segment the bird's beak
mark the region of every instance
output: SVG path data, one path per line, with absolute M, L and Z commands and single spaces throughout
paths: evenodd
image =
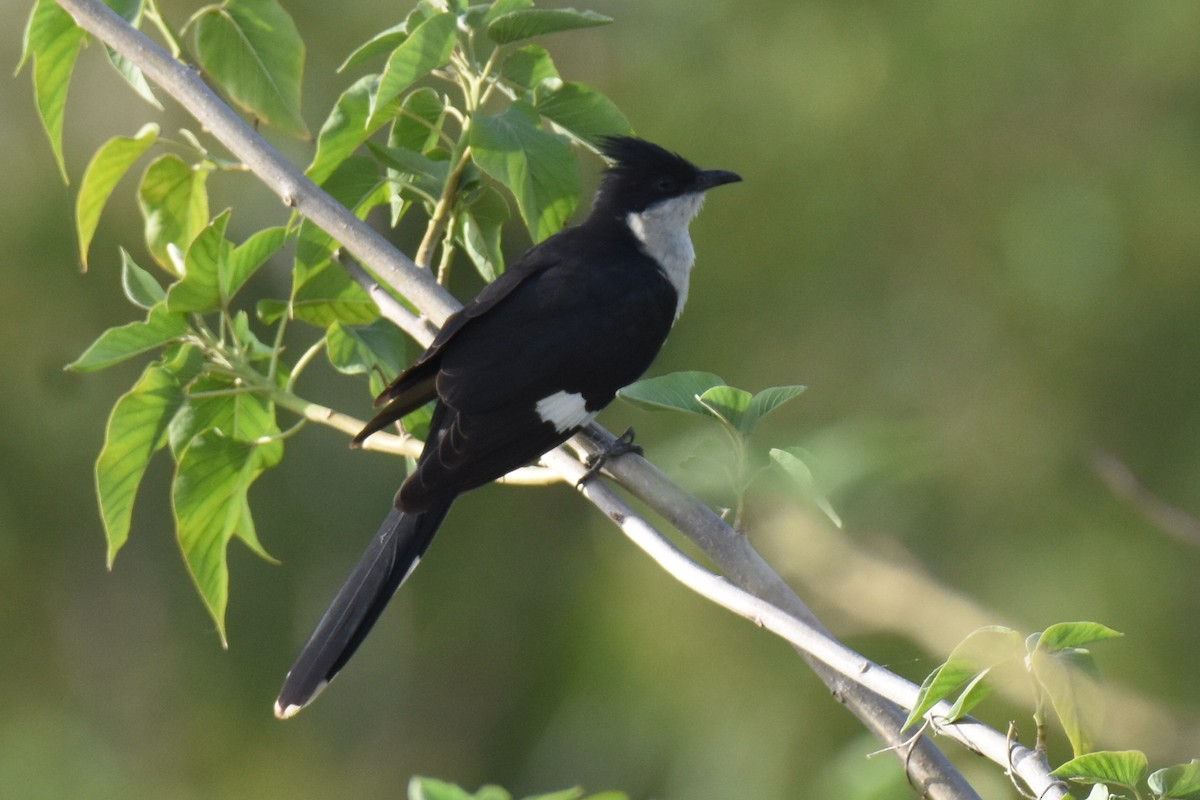
M 706 191 L 721 185 L 742 181 L 741 176 L 734 172 L 725 170 L 707 170 L 701 172 L 697 183 L 699 191 Z

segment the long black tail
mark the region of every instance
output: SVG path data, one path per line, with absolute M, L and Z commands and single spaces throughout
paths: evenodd
M 275 705 L 275 715 L 282 719 L 290 718 L 311 702 L 348 661 L 362 642 L 395 592 L 411 572 L 425 551 L 453 502 L 449 500 L 422 513 L 409 514 L 393 509 L 325 613 L 288 674 Z

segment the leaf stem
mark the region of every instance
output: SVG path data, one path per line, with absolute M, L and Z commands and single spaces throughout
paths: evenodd
M 464 123 L 459 143 L 461 150 L 453 168 L 448 175 L 443 190 L 427 226 L 425 234 L 414 259 L 417 265 L 428 270 L 431 264 L 431 252 L 437 241 L 441 238 L 456 197 L 459 184 L 471 157 L 470 146 L 466 143 L 469 132 L 469 117 Z
M 305 351 L 305 352 L 297 361 L 292 370 L 286 385 L 285 390 L 291 392 L 300 375 L 313 359 L 326 345 L 326 339 L 322 337 Z

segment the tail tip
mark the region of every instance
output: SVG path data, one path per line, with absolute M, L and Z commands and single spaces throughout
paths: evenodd
M 284 720 L 290 719 L 303 709 L 303 705 L 295 704 L 290 704 L 284 707 L 281 700 L 277 700 L 274 706 L 274 714 L 277 719 Z

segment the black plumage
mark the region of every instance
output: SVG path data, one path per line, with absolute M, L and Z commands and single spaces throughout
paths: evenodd
M 601 182 L 591 214 L 582 224 L 562 231 L 529 250 L 446 323 L 428 350 L 378 397 L 379 412 L 355 438 L 355 445 L 430 401 L 436 401 L 427 442 L 415 469 L 396 494 L 393 510 L 325 614 L 286 679 L 276 705 L 276 715 L 288 718 L 305 706 L 344 665 L 425 550 L 456 497 L 532 461 L 570 437 L 613 399 L 619 389 L 638 378 L 656 356 L 679 312 L 692 256 L 686 227 L 708 188 L 741 179 L 732 172 L 701 170 L 681 157 L 640 139 L 615 136 L 602 148 L 612 163 Z

